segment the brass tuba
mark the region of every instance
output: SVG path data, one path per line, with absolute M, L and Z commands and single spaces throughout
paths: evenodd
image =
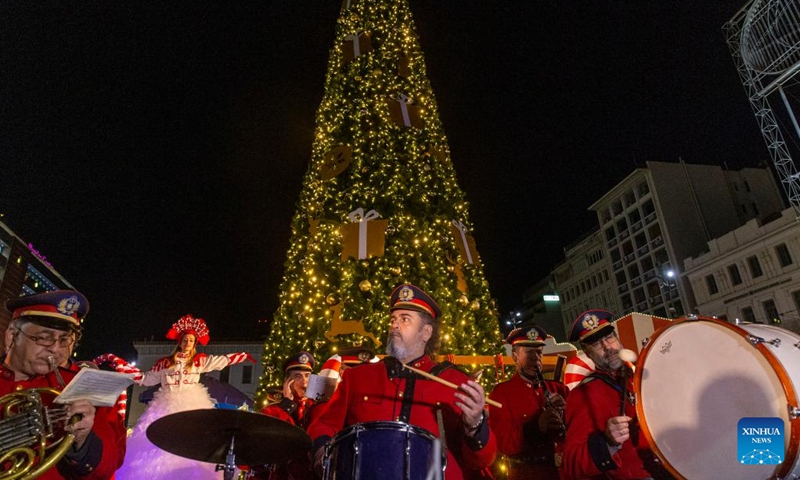
M 57 396 L 59 391 L 52 388 L 34 388 L 11 393 L 0 398 L 0 480 L 11 480 L 20 478 L 35 479 L 54 466 L 64 456 L 74 440 L 74 435 L 65 431 L 67 419 L 64 407 L 47 408 L 42 400 L 44 396 Z

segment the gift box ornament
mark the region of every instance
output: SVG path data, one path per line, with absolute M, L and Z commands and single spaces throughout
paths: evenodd
M 359 32 L 358 34 L 346 36 L 342 46 L 343 56 L 346 63 L 351 62 L 360 56 L 370 52 L 372 49 L 370 32 Z
M 389 220 L 379 219 L 380 214 L 373 209 L 365 213 L 363 208 L 358 208 L 347 215 L 351 222 L 341 225 L 342 241 L 342 261 L 349 258 L 364 259 L 373 256 L 380 257 L 384 255 L 385 235 Z
M 401 126 L 418 128 L 422 128 L 421 107 L 414 105 L 412 100 L 404 94 L 401 94 L 391 98 L 389 102 L 389 110 L 392 121 Z
M 324 156 L 321 164 L 319 168 L 320 174 L 323 179 L 328 180 L 333 178 L 345 171 L 351 162 L 352 158 L 352 149 L 347 145 L 339 145 L 330 149 Z
M 460 257 L 468 264 L 473 265 L 478 262 L 478 256 L 475 241 L 471 234 L 467 230 L 466 226 L 461 222 L 456 220 L 452 220 L 451 228 L 456 244 L 458 247 Z

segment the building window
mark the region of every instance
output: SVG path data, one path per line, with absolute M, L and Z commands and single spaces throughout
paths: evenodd
M 614 239 L 616 235 L 614 228 L 611 226 L 605 230 L 605 236 L 607 241 L 610 241 Z
M 792 292 L 792 295 L 795 305 L 797 311 L 800 311 L 800 291 L 794 291 L 796 292 Z
M 220 382 L 225 383 L 229 383 L 230 375 L 230 367 L 227 367 L 220 371 Z
M 253 366 L 251 365 L 243 365 L 242 374 L 242 384 L 250 384 L 252 383 L 253 371 Z
M 614 215 L 619 215 L 623 210 L 622 205 L 620 201 L 615 201 L 612 206 L 612 208 Z
M 775 304 L 774 300 L 770 299 L 762 303 L 767 317 L 767 322 L 778 326 L 781 322 L 780 318 L 779 313 Z
M 763 273 L 758 259 L 756 256 L 750 256 L 747 260 L 750 270 L 751 275 L 754 279 L 763 275 Z
M 728 267 L 728 271 L 731 281 L 733 285 L 738 285 L 742 283 L 742 279 L 737 264 L 733 264 Z
M 707 275 L 705 278 L 708 290 L 710 295 L 713 295 L 719 292 L 714 275 Z
M 755 315 L 753 309 L 750 307 L 743 307 L 741 311 L 742 316 L 742 320 L 745 322 L 751 323 L 755 323 Z
M 643 181 L 643 183 L 639 185 L 638 189 L 639 197 L 642 197 L 649 193 L 649 187 L 647 183 Z
M 792 258 L 786 244 L 781 244 L 775 247 L 775 248 L 781 267 L 786 267 L 792 264 L 793 262 Z
M 630 191 L 625 194 L 625 199 L 624 197 L 625 202 L 625 206 L 628 207 L 636 203 L 636 198 L 633 191 Z
M 758 216 L 760 213 L 757 207 L 756 203 L 752 202 L 751 205 L 754 215 Z

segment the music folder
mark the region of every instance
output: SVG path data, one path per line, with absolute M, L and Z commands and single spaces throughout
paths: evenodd
M 109 371 L 83 368 L 54 400 L 55 403 L 66 404 L 81 399 L 87 399 L 95 406 L 102 406 L 109 407 L 115 404 L 119 395 L 133 383 L 133 374 L 125 374 Z

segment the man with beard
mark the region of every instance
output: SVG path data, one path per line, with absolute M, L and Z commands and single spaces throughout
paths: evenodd
M 565 415 L 567 428 L 562 468 L 562 477 L 568 479 L 606 478 L 617 479 L 650 479 L 671 478 L 655 458 L 638 424 L 630 368 L 618 357 L 622 346 L 612 323 L 613 313 L 603 310 L 590 310 L 578 316 L 571 329 L 569 341 L 579 342 L 583 351 L 595 364 L 595 371 L 586 377 L 579 386 L 571 391 L 567 400 Z
M 512 346 L 512 354 L 517 370 L 512 378 L 495 386 L 489 398 L 502 404 L 503 408 L 490 407 L 490 426 L 497 436 L 498 451 L 508 457 L 508 478 L 512 480 L 532 478 L 558 480 L 559 476 L 557 466 L 560 462 L 560 449 L 556 450 L 556 444 L 563 445 L 565 428 L 563 420 L 563 413 L 568 390 L 561 382 L 545 380 L 541 372 L 543 350 L 547 336 L 546 330 L 538 326 L 527 326 L 510 331 L 506 342 Z
M 438 342 L 440 309 L 436 303 L 426 292 L 411 284 L 400 284 L 390 295 L 390 330 L 387 337 L 386 358 L 380 362 L 366 364 L 344 371 L 342 380 L 323 413 L 307 428 L 315 449 L 315 470 L 321 474 L 325 444 L 344 428 L 361 422 L 389 421 L 418 426 L 443 441 L 447 459 L 445 475 L 448 480 L 457 480 L 489 467 L 496 457 L 496 441 L 488 426 L 483 388 L 466 374 L 446 363 L 438 364 L 432 360 Z M 457 391 L 407 370 L 405 365 L 430 373 L 459 386 Z M 386 461 L 393 454 L 404 453 L 385 451 L 380 461 Z M 338 452 L 341 457 L 349 452 Z M 442 432 L 437 417 L 441 419 Z M 426 466 L 429 459 L 422 459 Z M 374 476 L 380 472 L 369 472 Z

